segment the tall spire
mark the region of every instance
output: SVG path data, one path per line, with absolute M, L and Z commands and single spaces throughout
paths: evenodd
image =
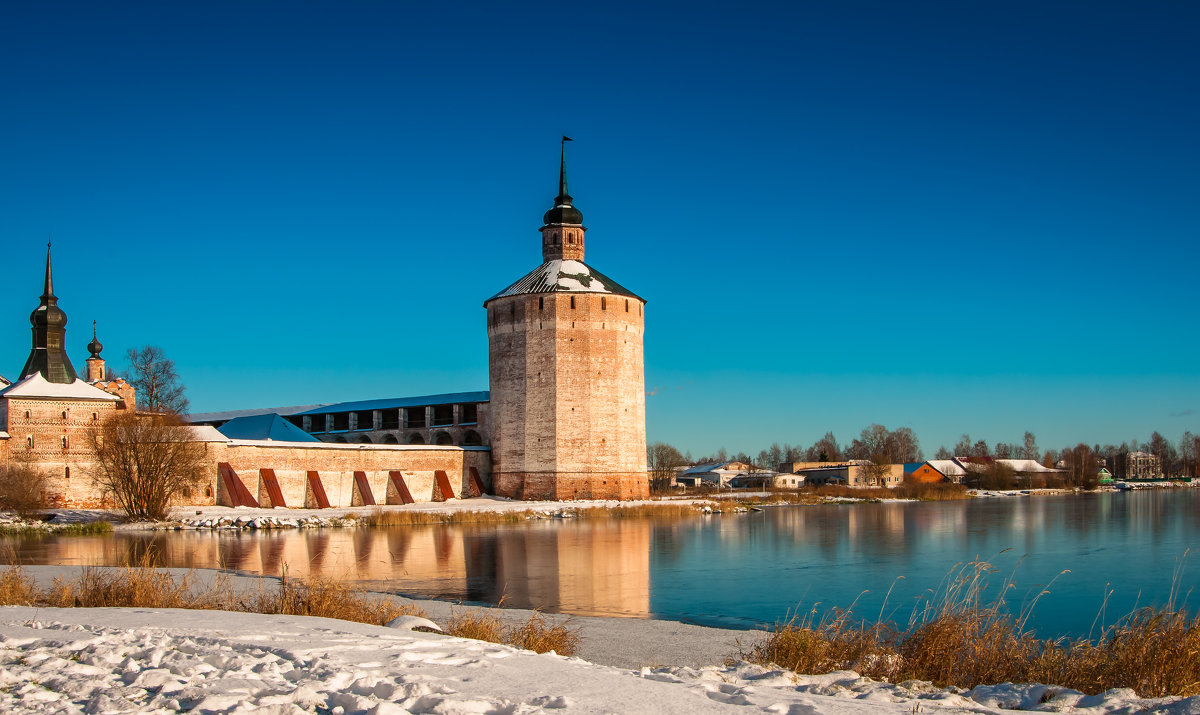
M 43 300 L 50 299 L 56 301 L 53 291 L 51 259 L 51 242 L 48 238 L 47 247 L 47 252 L 44 287 Z
M 48 241 L 43 294 L 39 305 L 30 315 L 32 330 L 32 349 L 21 374 L 21 379 L 39 372 L 49 383 L 72 384 L 77 378 L 75 371 L 65 351 L 64 346 L 66 315 L 57 305 L 58 300 L 53 291 L 51 260 L 51 246 Z
M 559 192 L 556 203 L 570 205 L 572 199 L 568 193 L 567 182 L 567 178 L 565 166 L 565 143 L 573 140 L 563 135 L 560 150 L 560 173 Z

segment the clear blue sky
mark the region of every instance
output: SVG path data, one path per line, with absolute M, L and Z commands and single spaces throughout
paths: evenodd
M 487 389 L 487 351 L 482 301 L 540 263 L 537 227 L 555 192 L 559 135 L 570 135 L 571 190 L 589 228 L 588 262 L 648 299 L 646 349 L 648 435 L 697 454 L 721 448 L 756 452 L 773 441 L 809 444 L 831 429 L 844 443 L 871 422 L 914 428 L 928 456 L 966 431 L 975 439 L 1018 441 L 1029 428 L 1043 448 L 1200 431 L 1196 272 L 1200 231 L 1200 4 L 1188 2 L 513 3 L 7 3 L 0 15 L 0 233 L 5 251 L 0 322 L 0 373 L 13 378 L 25 360 L 47 234 L 54 237 L 57 292 L 70 319 L 67 345 L 81 370 L 93 318 L 113 364 L 128 347 L 156 343 L 177 361 L 195 412 Z

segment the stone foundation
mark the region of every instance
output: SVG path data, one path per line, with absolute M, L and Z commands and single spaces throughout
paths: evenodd
M 645 499 L 649 497 L 647 473 L 583 472 L 503 472 L 492 475 L 496 495 L 519 500 L 555 500 L 600 499 L 623 500 Z

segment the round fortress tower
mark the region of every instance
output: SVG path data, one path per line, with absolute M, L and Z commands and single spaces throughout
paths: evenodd
M 584 263 L 585 226 L 567 191 L 565 155 L 560 159 L 560 191 L 541 228 L 543 264 L 484 303 L 487 313 L 494 492 L 516 499 L 635 499 L 647 497 L 643 338 L 645 301 Z

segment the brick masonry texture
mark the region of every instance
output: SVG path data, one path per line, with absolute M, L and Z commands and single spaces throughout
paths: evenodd
M 586 498 L 634 499 L 647 497 L 643 341 L 645 304 L 636 298 L 593 293 L 552 293 L 510 296 L 490 301 L 487 310 L 495 493 L 520 499 L 559 499 Z

